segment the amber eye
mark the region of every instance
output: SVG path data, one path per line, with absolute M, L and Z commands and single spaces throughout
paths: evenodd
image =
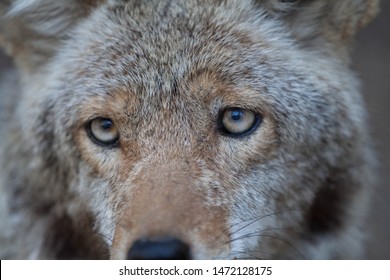
M 221 128 L 224 133 L 229 136 L 244 136 L 249 134 L 253 132 L 257 128 L 261 121 L 261 117 L 253 112 L 249 110 L 238 108 L 229 108 L 222 112 L 221 119 Z
M 88 124 L 87 129 L 89 135 L 92 140 L 97 144 L 104 146 L 113 146 L 117 144 L 119 138 L 119 134 L 118 130 L 112 120 L 105 118 L 104 118 L 99 117 L 94 119 Z

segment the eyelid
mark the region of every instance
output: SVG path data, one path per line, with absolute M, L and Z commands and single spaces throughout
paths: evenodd
M 109 118 L 100 117 L 96 117 L 88 121 L 85 126 L 86 131 L 89 138 L 93 143 L 99 146 L 106 148 L 115 148 L 119 146 L 119 139 L 120 137 L 119 132 L 118 130 L 117 136 L 113 141 L 107 142 L 102 141 L 96 137 L 96 136 L 92 131 L 92 125 L 93 121 L 100 119 L 105 120 L 110 120 L 114 126 L 118 129 L 113 121 Z
M 256 131 L 259 126 L 262 122 L 263 119 L 261 114 L 258 113 L 254 110 L 244 108 L 236 107 L 227 107 L 219 111 L 217 128 L 220 134 L 232 138 L 242 138 L 247 136 L 251 134 L 255 131 Z M 249 111 L 253 113 L 254 115 L 254 120 L 250 128 L 247 130 L 241 133 L 232 133 L 227 130 L 223 124 L 223 120 L 224 114 L 229 110 L 236 110 Z

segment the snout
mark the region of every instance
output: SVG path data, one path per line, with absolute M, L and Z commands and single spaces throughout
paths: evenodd
M 132 260 L 186 260 L 191 259 L 191 255 L 189 246 L 182 241 L 176 238 L 168 237 L 163 238 L 153 239 L 140 239 L 134 242 L 130 248 L 127 255 L 127 259 Z
M 190 166 L 189 161 L 183 163 L 172 160 L 168 163 L 152 162 L 146 167 L 139 169 L 137 176 L 132 179 L 131 187 L 123 188 L 126 192 L 122 194 L 123 201 L 114 231 L 114 236 L 111 251 L 111 259 L 162 260 L 196 259 L 213 258 L 227 253 L 229 249 L 229 236 L 227 228 L 227 211 L 223 204 L 213 202 L 215 198 L 219 202 L 220 196 L 216 197 L 214 192 L 208 192 L 209 181 L 202 177 L 201 168 L 195 164 Z M 194 179 L 195 175 L 205 181 Z

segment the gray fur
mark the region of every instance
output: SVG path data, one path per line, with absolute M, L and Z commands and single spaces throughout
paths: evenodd
M 190 186 L 191 195 L 203 194 L 205 211 L 229 213 L 220 220 L 228 230 L 215 233 L 215 241 L 204 240 L 192 230 L 176 230 L 193 247 L 193 258 L 359 258 L 363 256 L 363 235 L 361 231 L 369 199 L 374 159 L 366 122 L 366 114 L 357 79 L 349 67 L 349 48 L 354 34 L 373 17 L 377 9 L 377 0 L 311 1 L 76 1 L 31 1 L 6 1 L 0 5 L 0 43 L 13 58 L 19 73 L 12 73 L 12 79 L 4 76 L 1 87 L 1 121 L 5 124 L 0 145 L 0 178 L 1 204 L 0 255 L 2 259 L 93 258 L 121 258 L 130 238 L 117 245 L 118 232 L 124 221 L 132 225 L 129 235 L 137 233 L 137 216 L 128 201 L 137 201 L 136 193 L 160 185 L 170 189 L 184 183 Z M 231 106 L 251 109 L 263 115 L 264 123 L 252 134 L 240 140 L 219 135 L 216 126 L 219 110 Z M 85 124 L 103 112 L 110 112 L 120 125 L 121 149 L 106 149 L 95 145 L 86 137 Z M 194 226 L 210 233 L 212 221 Z M 198 81 L 203 74 L 210 83 L 203 89 Z M 212 251 L 207 244 L 222 244 Z

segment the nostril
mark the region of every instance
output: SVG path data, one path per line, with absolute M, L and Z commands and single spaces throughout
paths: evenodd
M 129 250 L 127 255 L 127 259 L 138 260 L 183 260 L 190 259 L 190 251 L 189 247 L 185 243 L 178 239 L 174 238 L 161 238 L 159 239 L 142 239 L 135 241 L 131 248 Z

